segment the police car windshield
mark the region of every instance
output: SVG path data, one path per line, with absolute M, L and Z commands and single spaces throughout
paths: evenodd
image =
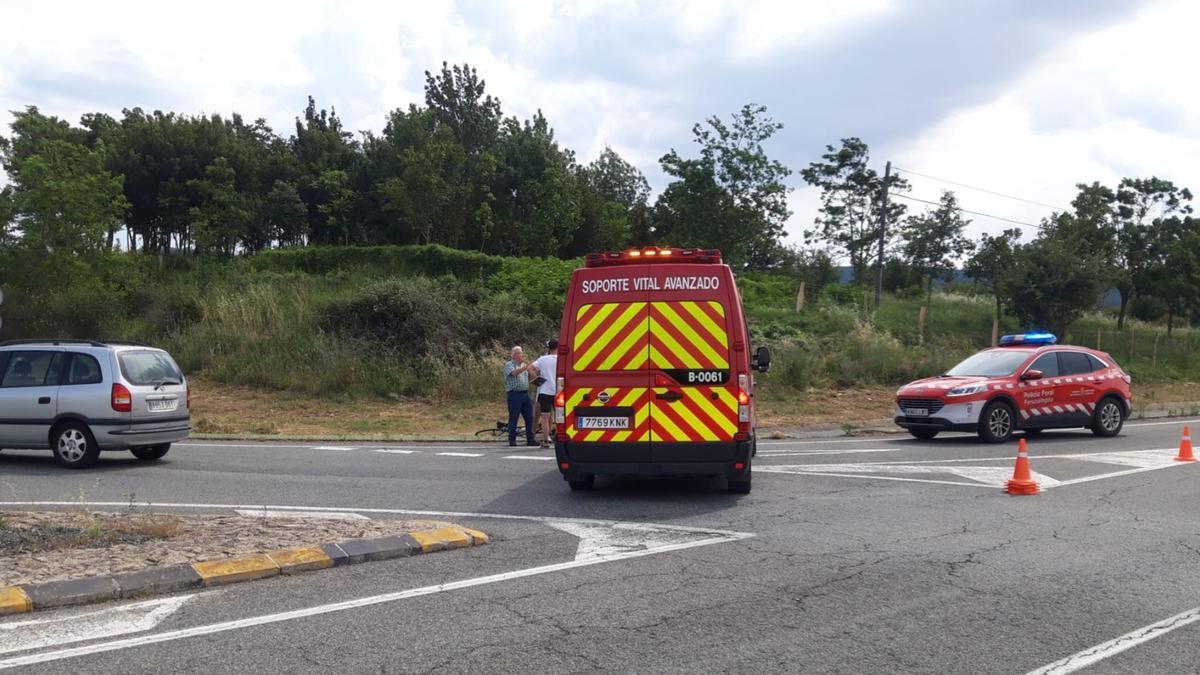
M 1025 350 L 1012 351 L 1008 350 L 991 350 L 978 353 L 961 362 L 945 374 L 949 376 L 1001 377 L 1013 374 L 1029 355 Z

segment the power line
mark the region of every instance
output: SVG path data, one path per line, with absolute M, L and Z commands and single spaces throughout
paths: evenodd
M 992 190 L 969 185 L 947 179 L 937 177 L 902 168 L 896 168 L 896 171 L 937 181 L 964 188 L 1010 199 L 1064 212 L 1070 210 L 1065 208 Z
M 1041 225 L 1029 223 L 995 215 L 970 210 L 959 207 L 956 207 L 958 211 L 981 217 L 989 218 L 1014 224 L 1037 229 L 1042 229 Z M 941 202 L 932 201 L 914 197 L 898 193 L 894 193 L 890 196 L 937 206 L 941 206 Z

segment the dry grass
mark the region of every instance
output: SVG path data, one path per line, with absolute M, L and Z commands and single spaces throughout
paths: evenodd
M 338 397 L 322 398 L 307 395 L 227 385 L 193 379 L 193 423 L 198 432 L 237 434 L 278 434 L 294 436 L 448 436 L 469 435 L 480 429 L 489 428 L 506 415 L 503 400 L 498 396 L 494 403 L 458 403 L 416 398 L 380 399 Z M 759 402 L 759 427 L 769 433 L 771 429 L 819 426 L 857 426 L 890 418 L 895 387 L 878 387 L 846 389 L 818 388 L 802 393 L 763 396 Z M 1134 383 L 1134 397 L 1138 405 L 1200 401 L 1200 382 Z

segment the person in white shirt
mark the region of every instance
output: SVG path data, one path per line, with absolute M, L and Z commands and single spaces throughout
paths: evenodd
M 542 448 L 549 448 L 551 435 L 551 415 L 553 411 L 555 397 L 557 393 L 556 386 L 557 356 L 558 342 L 554 338 L 546 342 L 546 353 L 538 358 L 532 365 L 532 370 L 536 373 L 536 377 L 544 380 L 537 386 L 537 401 L 539 409 L 541 426 L 543 431 Z

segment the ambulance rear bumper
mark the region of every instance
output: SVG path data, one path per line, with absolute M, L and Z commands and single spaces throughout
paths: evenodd
M 557 442 L 555 446 L 558 468 L 567 481 L 586 475 L 620 475 L 643 476 L 694 475 L 720 476 L 734 480 L 741 480 L 748 476 L 755 443 L 751 440 L 725 443 L 633 443 L 608 444 Z

